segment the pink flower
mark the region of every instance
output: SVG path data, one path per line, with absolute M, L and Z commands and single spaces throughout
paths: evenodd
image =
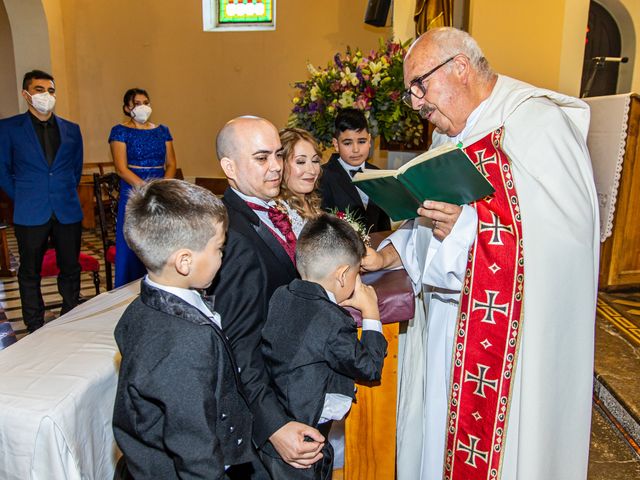
M 354 107 L 360 110 L 366 110 L 369 104 L 369 99 L 366 97 L 361 95 L 358 98 L 354 103 Z
M 391 56 L 392 55 L 398 52 L 402 48 L 400 44 L 391 42 L 388 46 L 388 52 Z

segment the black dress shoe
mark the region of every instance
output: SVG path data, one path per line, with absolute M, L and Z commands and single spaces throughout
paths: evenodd
M 38 329 L 42 327 L 44 324 L 44 322 L 41 323 L 33 325 L 27 325 L 26 328 L 28 334 L 30 334 L 34 332 Z

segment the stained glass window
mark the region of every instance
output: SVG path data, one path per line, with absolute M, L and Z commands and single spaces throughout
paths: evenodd
M 271 30 L 275 29 L 275 0 L 203 0 L 203 9 L 204 29 L 210 31 L 256 30 Z

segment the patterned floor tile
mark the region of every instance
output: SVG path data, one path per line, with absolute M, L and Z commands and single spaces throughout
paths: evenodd
M 26 334 L 26 329 L 22 320 L 21 305 L 17 277 L 0 277 L 0 322 L 4 319 L 8 320 L 19 340 Z M 102 252 L 102 241 L 97 230 L 84 230 L 82 236 L 81 251 L 98 259 L 101 267 L 100 274 L 100 291 L 106 291 L 106 280 L 104 266 L 104 260 Z M 56 277 L 44 277 L 41 284 L 41 288 L 45 305 L 45 323 L 54 319 L 59 316 L 61 298 L 57 290 Z M 87 299 L 96 295 L 92 273 L 83 272 L 81 276 L 81 287 L 80 294 L 82 298 Z M 7 242 L 9 249 L 12 253 L 12 265 L 17 268 L 19 263 L 17 243 L 12 228 L 8 228 L 7 233 Z

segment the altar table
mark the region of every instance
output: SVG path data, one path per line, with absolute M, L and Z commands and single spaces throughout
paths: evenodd
M 388 343 L 387 352 L 380 382 L 368 384 L 357 383 L 356 401 L 352 406 L 345 423 L 345 449 L 344 480 L 393 480 L 395 476 L 396 446 L 396 419 L 399 331 L 400 323 L 413 319 L 415 304 L 413 290 L 409 277 L 403 269 L 363 274 L 364 283 L 375 285 L 383 327 L 383 333 Z M 380 232 L 372 234 L 372 245 L 377 246 L 390 232 Z M 351 309 L 352 316 L 360 323 L 360 313 Z
M 606 290 L 620 290 L 640 285 L 640 225 L 636 217 L 640 203 L 640 96 L 636 94 L 622 94 L 609 96 L 585 98 L 590 107 L 591 117 L 587 142 L 591 157 L 600 210 L 601 253 L 600 260 L 599 288 Z
M 93 479 L 108 480 L 112 478 L 117 454 L 111 426 L 120 357 L 113 336 L 113 330 L 124 309 L 138 294 L 139 284 L 135 283 L 122 288 L 101 294 L 0 352 L 0 478 L 4 480 L 60 480 Z

